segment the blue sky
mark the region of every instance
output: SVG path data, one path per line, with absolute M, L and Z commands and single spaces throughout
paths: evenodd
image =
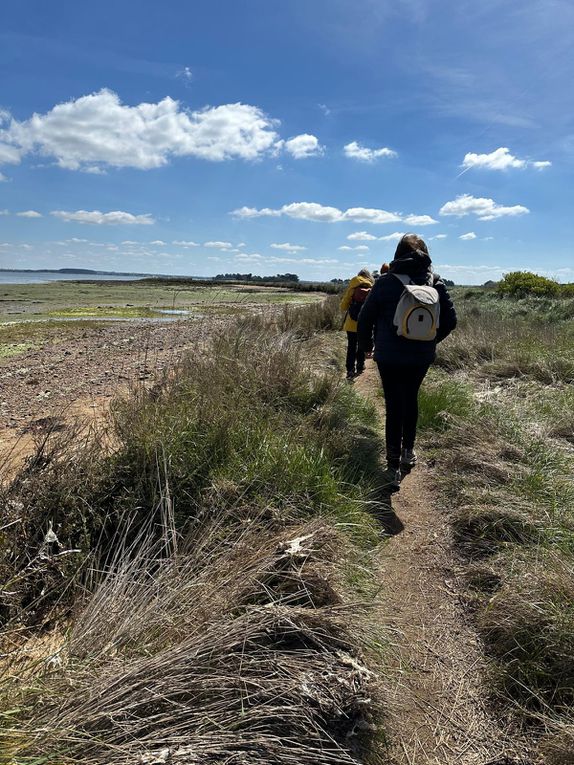
M 96 4 L 23 0 L 0 9 L 0 268 L 72 267 L 201 275 L 235 271 L 268 274 L 289 271 L 314 279 L 344 276 L 391 259 L 399 234 L 414 230 L 428 241 L 438 272 L 461 283 L 480 283 L 514 269 L 531 269 L 573 282 L 572 181 L 574 158 L 574 113 L 572 109 L 574 6 L 569 0 L 457 0 L 284 0 L 281 4 L 262 0 L 174 0 L 161 4 L 154 0 L 101 0 Z

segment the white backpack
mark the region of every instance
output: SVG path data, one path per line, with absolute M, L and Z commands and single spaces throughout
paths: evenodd
M 413 340 L 422 341 L 431 341 L 436 338 L 440 315 L 440 300 L 438 292 L 432 285 L 432 274 L 430 278 L 431 285 L 417 285 L 412 283 L 411 278 L 404 274 L 392 273 L 404 285 L 404 289 L 399 300 L 394 317 L 393 322 L 397 329 L 397 335 Z

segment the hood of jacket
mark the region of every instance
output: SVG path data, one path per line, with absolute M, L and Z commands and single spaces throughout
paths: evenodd
M 431 260 L 429 256 L 425 253 L 418 251 L 411 256 L 393 260 L 389 269 L 391 273 L 403 274 L 408 276 L 416 283 L 423 283 L 428 281 L 429 275 L 432 274 Z
M 357 275 L 352 278 L 349 283 L 349 287 L 355 288 L 359 286 L 364 286 L 372 288 L 373 282 L 363 276 Z

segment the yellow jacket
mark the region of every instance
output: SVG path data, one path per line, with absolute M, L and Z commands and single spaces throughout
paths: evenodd
M 372 288 L 373 282 L 366 277 L 357 275 L 351 279 L 342 299 L 340 304 L 341 310 L 348 312 L 348 310 L 351 304 L 354 291 L 356 287 L 361 286 Z M 342 330 L 349 332 L 357 332 L 357 321 L 351 319 L 347 312 Z

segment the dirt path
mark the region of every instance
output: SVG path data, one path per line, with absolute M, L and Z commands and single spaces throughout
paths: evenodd
M 465 616 L 462 575 L 452 545 L 451 532 L 446 513 L 437 506 L 433 497 L 433 477 L 421 463 L 403 482 L 400 492 L 392 497 L 393 508 L 404 528 L 383 546 L 378 561 L 378 571 L 382 588 L 380 620 L 394 637 L 385 683 L 386 731 L 389 737 L 389 761 L 395 765 L 535 765 L 525 747 L 510 738 L 488 712 L 484 687 L 485 661 L 477 635 Z M 384 403 L 378 394 L 380 382 L 372 365 L 356 383 L 357 390 L 374 402 L 380 414 L 384 418 Z

